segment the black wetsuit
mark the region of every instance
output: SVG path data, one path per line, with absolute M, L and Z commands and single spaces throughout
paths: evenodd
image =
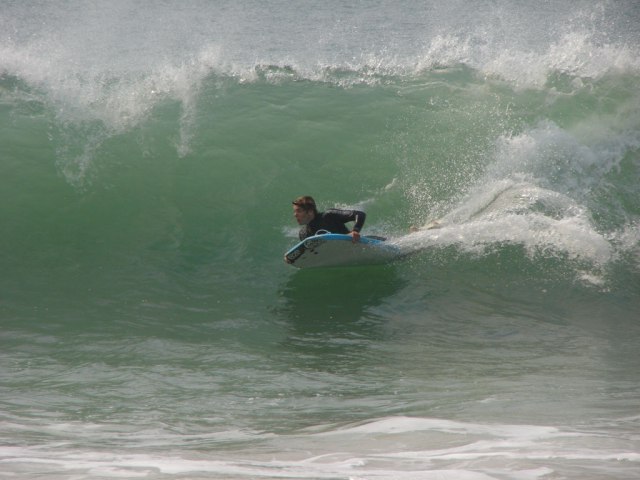
M 330 209 L 325 212 L 317 213 L 312 221 L 301 229 L 299 233 L 300 241 L 308 237 L 315 235 L 318 230 L 325 230 L 331 233 L 347 234 L 351 232 L 344 224 L 348 222 L 354 222 L 353 231 L 359 232 L 363 226 L 366 216 L 364 212 L 356 210 L 350 210 Z

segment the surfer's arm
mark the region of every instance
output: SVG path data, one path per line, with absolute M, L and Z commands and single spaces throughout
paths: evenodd
M 359 233 L 361 230 L 363 226 L 365 221 L 366 215 L 363 211 L 352 210 L 355 215 L 355 220 L 354 218 L 355 223 L 352 229 L 352 233 L 355 232 L 358 236 L 359 237 Z
M 354 241 L 359 241 L 360 237 L 360 232 L 363 227 L 366 217 L 365 212 L 357 210 L 344 210 L 332 209 L 331 213 L 339 218 L 339 221 L 342 223 L 354 222 L 354 225 L 349 234 L 351 235 Z
M 355 218 L 355 223 L 350 234 L 352 237 L 354 243 L 360 241 L 360 231 L 363 227 L 366 216 L 364 212 L 356 210 L 353 211 Z
M 364 212 L 356 210 L 351 210 L 349 211 L 345 211 L 345 213 L 348 213 L 348 221 L 352 221 L 355 222 L 351 230 L 350 234 L 355 242 L 360 240 L 360 232 L 364 224 L 366 216 Z

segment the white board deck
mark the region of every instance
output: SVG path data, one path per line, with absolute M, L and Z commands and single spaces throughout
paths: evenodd
M 396 246 L 380 239 L 361 236 L 360 241 L 353 243 L 351 235 L 337 234 L 325 234 L 308 237 L 285 253 L 285 257 L 291 265 L 297 268 L 304 268 L 338 266 L 372 265 L 389 262 L 400 255 L 400 249 Z

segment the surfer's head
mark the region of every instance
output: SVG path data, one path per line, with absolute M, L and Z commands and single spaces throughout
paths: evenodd
M 316 204 L 313 198 L 309 196 L 301 196 L 292 202 L 293 206 L 294 216 L 299 225 L 305 225 L 312 221 L 317 213 L 317 209 Z

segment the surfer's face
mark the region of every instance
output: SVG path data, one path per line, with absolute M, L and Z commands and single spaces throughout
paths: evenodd
M 314 214 L 313 210 L 306 210 L 300 206 L 294 204 L 293 208 L 294 216 L 299 225 L 305 225 L 309 223 L 314 218 Z

